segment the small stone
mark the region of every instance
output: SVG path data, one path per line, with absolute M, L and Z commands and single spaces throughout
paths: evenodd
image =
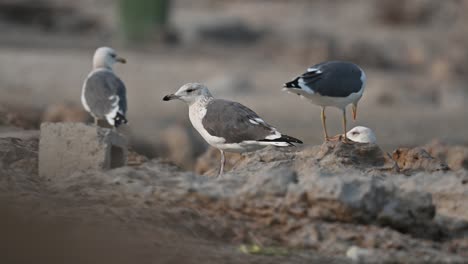
M 361 248 L 356 246 L 352 246 L 347 250 L 346 255 L 346 256 L 355 262 L 361 262 L 365 261 L 365 259 L 371 256 L 372 256 L 372 251 L 368 249 Z

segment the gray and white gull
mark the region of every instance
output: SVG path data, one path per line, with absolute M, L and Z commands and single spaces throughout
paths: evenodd
M 114 49 L 107 47 L 100 47 L 95 52 L 93 58 L 93 68 L 85 80 L 82 89 L 81 101 L 85 109 L 93 116 L 95 125 L 97 125 L 99 119 L 105 119 L 112 126 L 117 127 L 122 124 L 127 123 L 126 115 L 127 109 L 126 88 L 123 82 L 114 72 L 112 66 L 116 63 L 126 63 L 125 59 L 117 55 Z
M 342 110 L 343 118 L 343 138 L 345 142 L 347 141 L 346 116 L 346 107 L 352 103 L 352 109 L 353 119 L 356 120 L 357 109 L 358 103 L 363 94 L 366 82 L 366 76 L 363 70 L 358 66 L 350 62 L 342 61 L 326 61 L 307 68 L 306 72 L 291 81 L 284 84 L 284 90 L 291 93 L 296 94 L 307 99 L 312 103 L 321 107 L 321 115 L 325 141 L 330 139 L 327 132 L 326 123 L 325 109 L 329 106 L 338 108 Z
M 194 127 L 206 141 L 210 145 L 220 150 L 221 156 L 221 164 L 218 177 L 223 174 L 225 159 L 224 152 L 248 152 L 257 150 L 270 145 L 281 147 L 295 146 L 293 144 L 302 144 L 301 140 L 282 134 L 275 128 L 267 123 L 253 111 L 247 107 L 239 103 L 220 99 L 215 99 L 205 85 L 197 83 L 189 83 L 184 85 L 174 94 L 166 95 L 162 100 L 167 101 L 177 99 L 181 100 L 188 104 L 189 108 L 189 117 L 191 122 Z

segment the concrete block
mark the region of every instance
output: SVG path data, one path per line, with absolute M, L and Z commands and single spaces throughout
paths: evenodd
M 58 177 L 72 173 L 76 171 L 97 170 L 105 170 L 125 166 L 127 159 L 127 141 L 125 137 L 114 130 L 81 123 L 42 123 L 40 130 L 39 155 L 39 175 L 46 177 Z

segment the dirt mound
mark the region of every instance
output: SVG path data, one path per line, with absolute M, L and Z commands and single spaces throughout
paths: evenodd
M 16 131 L 14 132 L 6 132 L 0 133 L 0 171 L 14 171 L 29 174 L 37 174 L 38 148 L 38 139 L 39 131 Z
M 432 157 L 427 151 L 422 148 L 415 148 L 411 149 L 407 148 L 399 148 L 393 152 L 392 157 L 396 161 L 401 172 L 408 173 L 419 171 L 426 171 L 430 172 L 441 171 L 446 171 L 450 168 L 444 163 L 439 160 Z
M 436 140 L 431 142 L 424 147 L 428 152 L 432 156 L 437 158 L 443 161 L 447 164 L 450 169 L 455 170 L 463 170 L 461 169 L 468 170 L 468 146 L 457 146 L 446 144 L 440 141 Z

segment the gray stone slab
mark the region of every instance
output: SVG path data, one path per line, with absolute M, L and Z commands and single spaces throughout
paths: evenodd
M 72 173 L 76 171 L 99 170 L 106 170 L 119 167 L 126 165 L 127 157 L 127 141 L 125 137 L 114 130 L 81 123 L 42 123 L 40 131 L 39 154 L 39 175 L 43 177 L 58 177 Z

